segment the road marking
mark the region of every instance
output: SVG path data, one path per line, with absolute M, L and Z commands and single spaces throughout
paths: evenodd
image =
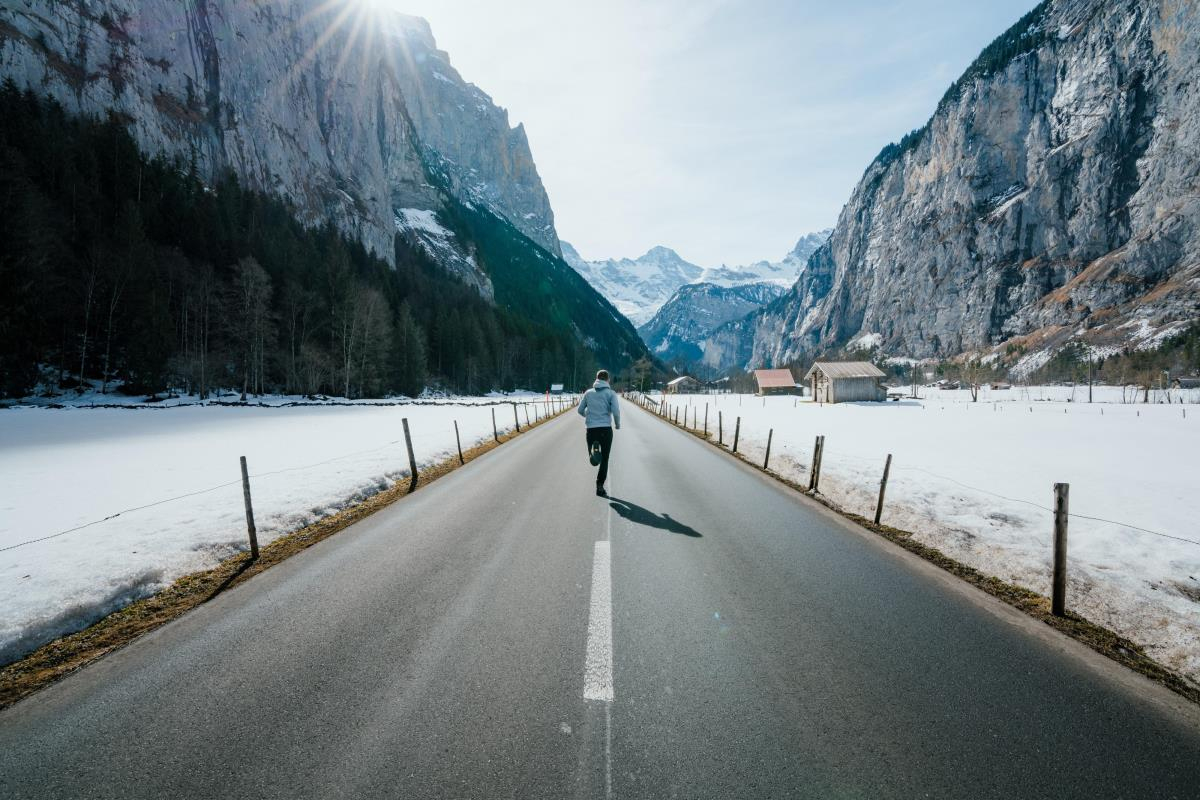
M 585 667 L 584 700 L 613 701 L 613 664 L 610 541 L 595 541 L 590 609 L 587 640 Z
M 612 703 L 605 703 L 605 720 L 606 724 L 605 735 L 605 788 L 606 798 L 611 798 L 612 794 L 612 724 L 611 715 Z

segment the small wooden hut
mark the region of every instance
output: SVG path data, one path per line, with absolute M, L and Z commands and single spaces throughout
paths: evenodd
M 672 394 L 691 393 L 696 391 L 699 387 L 699 382 L 695 379 L 689 376 L 680 376 L 668 382 L 665 387 L 665 393 Z
M 805 376 L 805 382 L 811 382 L 814 401 L 826 403 L 869 401 L 885 401 L 888 393 L 881 381 L 886 377 L 885 373 L 869 362 L 816 362 Z
M 789 369 L 761 369 L 753 371 L 757 386 L 757 394 L 761 396 L 782 394 L 789 395 L 799 394 L 800 392 L 793 375 Z

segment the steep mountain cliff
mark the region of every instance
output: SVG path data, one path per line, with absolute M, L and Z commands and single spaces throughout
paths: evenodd
M 190 0 L 32 0 L 0 6 L 0 215 L 0 274 L 6 287 L 0 301 L 0 400 L 34 390 L 65 392 L 94 380 L 139 388 L 145 394 L 172 390 L 315 393 L 361 396 L 419 392 L 426 384 L 470 392 L 549 385 L 602 365 L 616 370 L 647 353 L 631 324 L 562 260 L 550 210 L 522 131 L 478 89 L 462 81 L 435 45 L 426 23 L 367 2 Z
M 703 353 L 702 344 L 713 332 L 726 323 L 747 316 L 783 294 L 785 289 L 776 283 L 764 282 L 723 286 L 712 283 L 702 282 L 681 287 L 638 332 L 654 354 L 669 362 L 677 361 L 692 362 L 700 361 Z
M 1153 345 L 1200 315 L 1200 5 L 1194 0 L 1047 0 L 989 46 L 947 92 L 927 125 L 881 151 L 853 192 L 828 243 L 817 251 L 791 291 L 755 316 L 720 329 L 705 345 L 705 362 L 713 366 L 781 363 L 819 353 L 867 334 L 876 334 L 885 352 L 914 357 L 943 357 L 965 352 L 985 353 L 1019 369 L 1030 366 L 1070 339 L 1080 338 L 1098 353 Z
M 457 200 L 484 205 L 555 255 L 560 254 L 549 203 L 536 171 L 522 127 L 510 128 L 506 112 L 475 86 L 465 83 L 436 44 L 425 20 L 373 9 L 375 5 L 298 0 L 256 4 L 226 0 L 28 0 L 0 7 L 0 74 L 41 95 L 53 97 L 71 112 L 104 115 L 111 112 L 128 121 L 143 152 L 181 158 L 201 179 L 213 184 L 229 169 L 249 188 L 287 198 L 308 225 L 331 221 L 379 256 L 392 261 L 395 230 L 407 220 L 402 210 L 442 210 L 441 193 L 427 180 L 426 165 L 436 164 Z M 459 250 L 447 265 L 460 272 L 471 262 L 466 243 L 453 243 Z

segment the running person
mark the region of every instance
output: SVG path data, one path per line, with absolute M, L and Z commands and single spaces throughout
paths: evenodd
M 578 414 L 585 418 L 586 430 L 586 440 L 591 463 L 599 467 L 596 483 L 596 495 L 602 497 L 608 496 L 604 486 L 607 476 L 609 459 L 613 438 L 613 429 L 620 429 L 620 414 L 617 395 L 608 383 L 609 375 L 608 370 L 599 370 L 593 387 L 584 394 L 578 406 Z

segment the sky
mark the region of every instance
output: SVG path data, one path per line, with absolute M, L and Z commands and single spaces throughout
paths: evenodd
M 842 0 L 836 3 L 794 0 L 369 0 L 426 18 L 458 71 L 509 111 L 511 124 L 524 123 L 537 167 L 550 197 L 560 237 L 576 246 L 585 258 L 636 257 L 657 244 L 673 248 L 688 260 L 705 267 L 782 258 L 802 234 L 832 226 L 858 179 L 881 148 L 927 120 L 947 87 L 987 44 L 1034 6 L 1037 0 Z

